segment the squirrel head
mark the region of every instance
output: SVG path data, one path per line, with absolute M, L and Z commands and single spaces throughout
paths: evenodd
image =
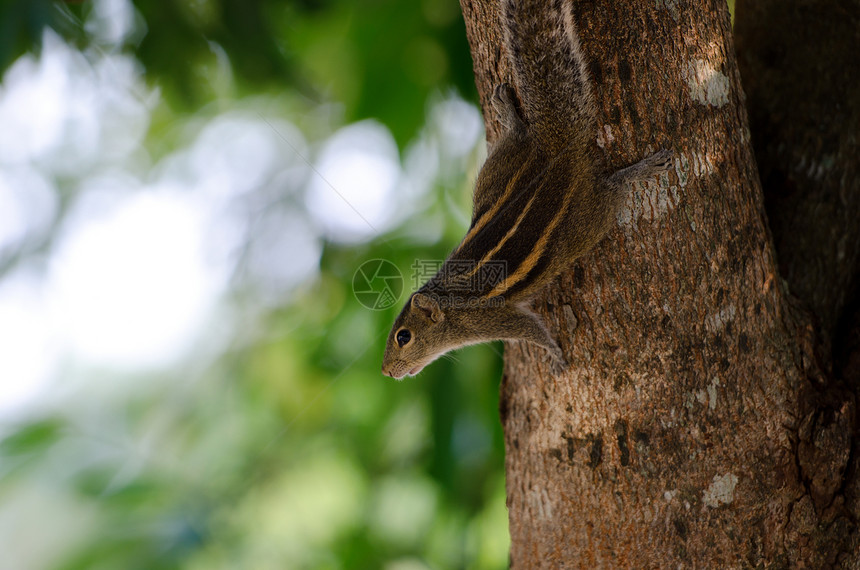
M 407 375 L 415 375 L 428 364 L 452 348 L 450 329 L 448 320 L 438 297 L 420 292 L 413 294 L 395 321 L 388 338 L 383 360 L 382 373 L 393 378 L 400 379 Z

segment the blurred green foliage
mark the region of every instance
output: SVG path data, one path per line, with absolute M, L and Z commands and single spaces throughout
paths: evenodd
M 266 315 L 262 326 L 240 336 L 216 359 L 121 380 L 135 388 L 128 393 L 73 393 L 41 416 L 6 431 L 0 446 L 0 503 L 44 504 L 44 511 L 30 507 L 18 526 L 43 529 L 44 535 L 21 538 L 37 545 L 44 539 L 57 551 L 35 555 L 34 567 L 63 569 L 242 568 L 502 568 L 507 566 L 507 516 L 504 504 L 503 438 L 498 418 L 499 345 L 474 347 L 431 365 L 419 377 L 399 383 L 381 376 L 379 369 L 385 337 L 400 305 L 376 313 L 359 305 L 351 291 L 352 275 L 363 260 L 385 257 L 407 274 L 414 259 L 443 259 L 464 228 L 451 218 L 452 202 L 467 214 L 475 159 L 467 163 L 454 165 L 415 215 L 375 242 L 352 247 L 325 244 L 318 277 Z M 474 86 L 464 28 L 457 0 L 301 0 L 136 0 L 147 33 L 132 37 L 120 48 L 142 62 L 148 83 L 161 89 L 163 101 L 147 144 L 156 150 L 179 139 L 169 124 L 187 125 L 246 96 L 284 94 L 304 100 L 307 107 L 334 102 L 340 105 L 339 125 L 372 116 L 384 122 L 404 149 L 425 123 L 428 98 L 451 87 L 474 101 Z M 118 49 L 94 44 L 81 25 L 93 5 L 31 0 L 5 0 L 0 6 L 0 64 L 4 69 L 25 52 L 37 49 L 46 26 L 83 48 Z M 414 238 L 415 231 L 430 219 L 442 222 L 436 240 Z M 232 301 L 240 312 L 247 292 L 237 291 Z M 229 81 L 218 82 L 226 56 Z M 296 116 L 295 124 L 313 123 L 313 118 Z
M 0 5 L 0 72 L 5 71 L 15 59 L 39 46 L 43 30 L 47 27 L 62 30 L 63 35 L 79 37 L 79 33 L 74 25 L 68 26 L 68 20 L 64 15 L 68 11 L 63 5 L 47 0 L 1 0 Z
M 145 22 L 145 34 L 129 39 L 128 47 L 145 67 L 148 79 L 163 88 L 168 102 L 188 113 L 224 94 L 213 92 L 212 75 L 220 52 L 229 56 L 237 96 L 294 89 L 315 104 L 334 100 L 342 104 L 345 122 L 374 117 L 388 126 L 401 146 L 414 137 L 423 122 L 426 99 L 431 90 L 452 86 L 467 99 L 476 100 L 471 62 L 462 18 L 457 0 L 219 0 L 137 0 L 133 3 Z M 43 29 L 49 26 L 68 39 L 84 45 L 89 39 L 79 24 L 93 7 L 89 2 L 69 3 L 46 0 L 2 0 L 0 7 L 0 72 L 18 57 L 40 43 Z

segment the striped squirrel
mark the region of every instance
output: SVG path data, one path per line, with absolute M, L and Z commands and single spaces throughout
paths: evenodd
M 571 12 L 571 0 L 548 2 L 544 0 L 502 0 L 503 40 L 510 62 L 522 112 L 517 108 L 514 89 L 505 83 L 495 88 L 492 103 L 503 130 L 478 175 L 474 192 L 472 221 L 465 238 L 442 265 L 438 273 L 409 298 L 389 333 L 381 372 L 397 379 L 414 374 L 444 353 L 463 346 L 495 340 L 525 340 L 547 349 L 554 373 L 565 367 L 564 355 L 543 322 L 529 307 L 534 296 L 577 258 L 593 247 L 611 227 L 632 182 L 654 176 L 671 168 L 672 151 L 662 151 L 607 177 L 600 174 L 596 147 L 596 112 L 585 64 Z

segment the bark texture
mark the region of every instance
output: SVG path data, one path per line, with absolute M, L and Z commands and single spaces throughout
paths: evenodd
M 836 0 L 812 1 L 739 0 L 737 4 L 737 46 L 753 137 L 771 228 L 779 255 L 780 270 L 795 295 L 808 304 L 819 321 L 821 332 L 831 338 L 857 285 L 860 240 L 860 75 L 860 2 Z
M 738 14 L 745 65 L 754 130 L 750 135 L 726 2 L 596 0 L 576 4 L 576 17 L 600 109 L 595 140 L 612 171 L 662 148 L 674 148 L 677 168 L 665 179 L 635 189 L 616 231 L 552 285 L 536 305 L 551 325 L 572 366 L 562 376 L 552 377 L 538 349 L 518 343 L 507 346 L 500 413 L 506 436 L 506 465 L 513 568 L 606 567 L 856 567 L 858 499 L 854 398 L 860 366 L 856 300 L 860 206 L 857 195 L 857 75 L 846 75 L 847 54 L 817 67 L 814 85 L 797 86 L 811 77 L 794 66 L 795 57 L 810 66 L 820 52 L 837 48 L 836 34 L 857 41 L 857 2 L 798 2 L 799 24 L 779 2 L 748 2 L 756 8 Z M 494 83 L 510 80 L 500 38 L 497 0 L 461 0 L 483 103 L 488 103 Z M 818 9 L 842 10 L 842 28 L 805 27 Z M 839 102 L 847 112 L 836 120 L 826 110 Z M 766 177 L 767 201 L 759 183 L 756 156 Z M 498 128 L 484 104 L 490 140 Z M 827 82 L 843 85 L 836 95 Z M 816 101 L 798 105 L 799 96 Z

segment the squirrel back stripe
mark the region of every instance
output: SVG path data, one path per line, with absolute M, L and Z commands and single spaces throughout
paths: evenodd
M 504 27 L 504 41 L 513 69 L 515 86 L 520 98 L 527 123 L 532 127 L 534 136 L 542 143 L 554 150 L 568 149 L 569 145 L 584 153 L 596 138 L 595 110 L 587 72 L 572 14 L 571 0 L 502 0 L 502 17 L 506 23 Z M 569 113 L 570 120 L 559 119 L 561 113 Z
M 479 217 L 461 244 L 450 257 L 434 285 L 445 289 L 456 283 L 475 278 L 481 284 L 473 289 L 473 294 L 480 299 L 503 294 L 522 282 L 531 271 L 555 246 L 550 239 L 554 229 L 563 223 L 569 215 L 569 204 L 577 192 L 559 192 L 558 179 L 569 179 L 571 167 L 566 161 L 547 158 L 543 153 L 534 152 L 511 180 L 503 195 L 505 199 L 499 203 L 503 207 L 491 209 L 492 219 L 482 223 L 483 217 Z M 527 296 L 542 285 L 542 280 L 530 280 L 529 284 L 517 288 L 514 297 Z M 496 280 L 481 279 L 491 273 Z M 499 267 L 504 267 L 500 274 L 495 272 Z
M 559 209 L 555 212 L 553 217 L 546 226 L 543 232 L 529 253 L 522 261 L 513 273 L 510 274 L 489 293 L 488 297 L 493 297 L 504 294 L 516 285 L 521 283 L 540 260 L 546 256 L 550 237 L 565 215 L 567 209 L 567 205 L 570 195 L 568 194 L 565 198 L 563 207 Z
M 473 213 L 473 221 L 468 232 L 462 241 L 459 249 L 476 237 L 485 227 L 487 223 L 495 217 L 503 206 L 509 202 L 512 194 L 517 187 L 517 183 L 529 164 L 526 161 L 517 171 L 508 183 L 502 196 L 485 211 Z

